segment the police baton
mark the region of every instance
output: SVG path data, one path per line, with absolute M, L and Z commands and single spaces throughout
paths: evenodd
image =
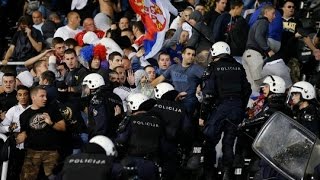
M 238 131 L 239 127 L 240 126 L 238 126 L 232 122 L 227 118 L 226 120 L 225 118 L 225 120 L 235 127 L 236 127 Z M 250 135 L 247 133 L 243 131 L 240 132 L 246 135 L 246 136 L 253 140 L 256 139 L 254 138 Z

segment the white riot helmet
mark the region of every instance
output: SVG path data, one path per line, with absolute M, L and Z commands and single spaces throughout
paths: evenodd
M 304 81 L 301 81 L 296 83 L 291 87 L 290 92 L 290 94 L 296 92 L 301 93 L 302 98 L 308 100 L 314 99 L 316 96 L 315 89 L 313 85 L 309 83 Z
M 106 153 L 107 156 L 117 156 L 117 152 L 113 143 L 108 137 L 101 135 L 97 135 L 90 139 L 89 143 L 93 143 L 98 145 L 104 149 Z
M 270 92 L 277 93 L 285 93 L 286 87 L 285 82 L 281 77 L 273 75 L 270 75 L 268 76 L 264 79 L 263 84 L 265 84 L 269 85 Z
M 88 75 L 83 79 L 83 81 L 82 85 L 87 85 L 89 89 L 95 89 L 100 87 L 101 86 L 105 85 L 104 79 L 103 78 L 100 74 L 96 73 L 92 73 Z
M 211 51 L 211 55 L 214 57 L 222 54 L 228 54 L 230 55 L 231 53 L 230 46 L 226 43 L 222 41 L 219 41 L 212 45 Z
M 130 94 L 127 98 L 127 102 L 129 107 L 131 111 L 138 110 L 141 104 L 149 99 L 147 96 L 141 93 L 133 93 L 135 94 Z
M 155 96 L 157 99 L 160 99 L 162 96 L 163 95 L 168 92 L 174 90 L 174 88 L 171 84 L 164 82 L 162 83 L 160 83 L 154 88 Z

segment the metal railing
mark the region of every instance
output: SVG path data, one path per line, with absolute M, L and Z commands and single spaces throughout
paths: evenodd
M 13 62 L 9 61 L 6 65 L 24 65 L 24 62 Z M 0 62 L 0 66 L 2 66 L 2 62 Z

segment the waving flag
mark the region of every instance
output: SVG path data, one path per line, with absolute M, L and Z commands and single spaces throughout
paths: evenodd
M 153 57 L 161 48 L 165 38 L 165 34 L 169 27 L 170 19 L 170 12 L 175 15 L 179 14 L 177 10 L 168 0 L 129 0 L 131 6 L 135 12 L 141 16 L 141 19 L 145 26 L 146 32 L 144 43 L 145 53 L 145 59 Z

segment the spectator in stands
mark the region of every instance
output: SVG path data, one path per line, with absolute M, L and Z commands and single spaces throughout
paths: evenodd
M 144 24 L 140 21 L 135 21 L 137 22 L 133 22 L 132 29 L 133 35 L 134 33 L 135 39 L 134 44 L 138 47 L 140 47 L 143 43 L 144 38 L 145 34 L 145 29 Z
M 16 86 L 17 88 L 20 84 L 21 85 L 25 86 L 29 88 L 33 85 L 34 81 L 33 83 L 33 77 L 31 73 L 27 70 L 22 72 L 21 72 L 17 75 L 16 80 Z
M 121 66 L 118 66 L 113 69 L 118 73 L 120 85 L 125 85 L 125 84 L 127 80 L 126 77 L 127 79 L 127 74 L 125 73 L 127 73 L 125 69 Z
M 234 0 L 230 2 L 230 10 L 231 11 L 222 13 L 217 19 L 213 30 L 213 38 L 214 42 L 222 41 L 227 43 L 230 47 L 231 53 L 231 55 L 235 58 L 240 62 L 241 62 L 241 58 L 245 50 L 246 46 L 245 44 L 248 38 L 249 26 L 245 19 L 241 16 L 241 15 L 243 8 L 243 4 L 242 0 Z
M 266 57 L 272 57 L 275 53 L 270 47 L 268 43 L 268 36 L 269 24 L 274 20 L 275 16 L 275 8 L 271 5 L 265 5 L 262 10 L 262 15 L 254 24 L 251 28 L 249 32 L 248 39 L 246 47 L 247 50 L 243 53 L 242 62 L 244 68 L 245 68 L 248 80 L 250 82 L 252 90 L 258 92 L 260 84 L 259 80 L 263 78 L 261 74 L 263 64 Z
M 302 22 L 298 21 L 300 20 L 295 18 L 295 7 L 294 0 L 286 0 L 284 3 L 282 8 L 283 12 L 282 18 L 283 22 L 283 30 L 282 37 L 280 53 L 281 52 L 283 53 L 285 62 L 294 61 L 298 60 L 298 47 L 301 42 L 300 43 L 298 39 L 302 37 L 303 41 L 313 52 L 314 55 L 318 51 L 320 51 L 313 43 L 310 37 L 309 36 L 310 32 L 304 28 L 303 29 Z M 295 77 L 294 78 L 294 82 L 300 81 L 299 80 L 299 78 Z M 297 58 L 294 60 L 292 60 L 292 58 Z M 292 65 L 293 62 L 288 63 Z
M 16 98 L 18 102 L 18 104 L 14 106 L 11 107 L 8 111 L 5 116 L 5 118 L 1 123 L 0 129 L 0 133 L 6 134 L 10 132 L 10 131 L 15 132 L 20 132 L 20 126 L 19 117 L 22 112 L 28 107 L 30 102 L 29 103 L 30 98 L 29 93 L 29 88 L 25 86 L 21 85 L 17 86 L 17 94 Z
M 80 57 L 85 60 L 86 63 L 88 63 L 87 67 L 91 74 L 92 73 L 97 73 L 101 75 L 104 79 L 105 84 L 107 85 L 108 83 L 108 70 L 103 67 L 102 66 L 103 63 L 106 63 L 106 47 L 100 44 L 94 45 L 96 46 L 91 45 L 83 47 L 80 51 Z
M 131 62 L 128 58 L 127 56 L 123 56 L 122 61 L 122 65 L 126 71 L 132 69 Z
M 152 81 L 149 81 L 147 72 L 141 68 L 134 73 L 135 81 L 136 88 L 133 91 L 133 93 L 141 93 L 150 98 L 154 98 L 154 89 L 150 83 Z M 150 67 L 152 67 L 151 65 Z
M 205 6 L 202 4 L 200 3 L 195 6 L 195 10 L 200 12 L 202 15 L 203 17 L 205 14 Z
M 196 48 L 196 52 L 198 53 L 202 51 L 202 50 L 206 50 L 210 49 L 211 46 L 213 41 L 212 36 L 212 30 L 204 23 L 203 18 L 203 17 L 199 11 L 194 11 L 190 16 L 189 23 L 194 27 L 192 31 L 192 35 L 188 41 L 187 46 L 192 46 Z
M 40 11 L 34 11 L 32 14 L 33 27 L 41 32 L 42 36 L 43 34 L 42 29 L 43 23 L 44 25 L 42 14 Z
M 46 91 L 42 86 L 38 86 L 31 89 L 31 95 L 32 103 L 30 108 L 29 108 L 20 115 L 20 119 L 21 131 L 17 136 L 16 141 L 18 144 L 24 142 L 27 150 L 20 178 L 24 180 L 31 179 L 36 179 L 38 175 L 41 164 L 43 165 L 44 173 L 47 178 L 54 178 L 53 170 L 57 165 L 59 155 L 57 151 L 60 147 L 61 136 L 59 135 L 59 131 L 65 131 L 66 129 L 65 121 L 63 119 L 57 107 L 47 104 Z
M 119 21 L 119 25 L 118 25 L 120 30 L 122 31 L 123 30 L 129 28 L 129 19 L 127 17 L 123 17 L 122 18 L 121 17 Z
M 214 28 L 214 25 L 216 21 L 216 20 L 218 17 L 219 16 L 224 12 L 227 5 L 227 0 L 216 0 L 215 2 L 215 6 L 209 10 L 210 11 L 206 13 L 204 19 L 204 23 L 205 21 L 211 30 L 211 32 Z
M 19 133 L 21 128 L 19 118 L 20 120 L 20 115 L 29 107 L 30 101 L 30 92 L 28 87 L 21 85 L 20 84 L 17 88 L 17 94 L 16 99 L 18 100 L 18 104 L 14 106 L 9 109 L 5 116 L 5 119 L 1 122 L 0 131 L 0 132 L 4 134 L 11 135 L 12 131 L 15 135 Z M 19 177 L 24 160 L 25 154 L 24 145 L 22 142 L 21 144 L 17 144 L 17 146 L 10 146 L 10 151 L 9 164 L 7 176 L 7 179 L 19 179 Z
M 179 26 L 172 37 L 164 42 L 162 50 L 165 51 L 167 51 L 170 56 L 171 62 L 171 64 L 181 63 L 182 59 L 181 51 L 187 44 L 190 36 L 189 31 L 185 30 L 183 30 L 183 27 L 179 25 Z
M 277 10 L 275 12 L 275 16 L 274 20 L 270 23 L 268 31 L 268 42 L 270 47 L 275 53 L 278 52 L 281 46 L 281 42 L 282 34 L 283 30 L 282 19 L 281 13 Z M 263 11 L 264 6 L 268 5 L 272 5 L 271 1 L 269 0 L 257 0 L 258 4 L 259 4 L 258 7 L 255 12 L 251 15 L 249 23 L 250 27 L 252 27 L 254 23 L 258 20 L 261 15 L 262 13 L 263 15 L 262 9 Z
M 32 70 L 34 74 L 34 85 L 38 85 L 40 79 L 39 79 L 41 74 L 46 71 L 48 70 L 48 61 L 44 59 L 37 61 L 33 64 Z
M 91 18 L 86 18 L 83 22 L 83 29 L 84 27 L 83 31 L 80 32 L 73 38 L 77 40 L 79 46 L 83 46 L 84 45 L 83 41 L 83 37 L 86 32 L 91 31 L 95 33 L 99 39 L 103 38 L 105 33 L 101 30 L 97 29 L 96 25 L 95 24 L 93 19 Z
M 39 81 L 39 85 L 43 85 L 46 90 L 47 94 L 47 104 L 50 104 L 55 103 L 58 98 L 58 91 L 56 87 L 54 86 L 55 80 L 55 75 L 52 71 L 46 70 L 48 71 L 44 71 L 40 76 Z
M 131 44 L 135 43 L 134 42 L 134 39 L 135 37 L 132 30 L 129 28 L 124 28 L 126 29 L 122 29 L 121 32 L 120 36 L 127 36 L 130 40 Z
M 51 43 L 51 38 L 55 37 L 54 36 L 54 34 L 58 28 L 63 26 L 63 25 L 60 18 L 57 14 L 57 13 L 52 12 L 49 16 L 44 22 L 44 23 L 41 28 L 43 34 L 44 40 L 46 40 L 50 45 Z
M 43 38 L 40 31 L 36 29 L 31 26 L 31 19 L 27 16 L 23 16 L 19 18 L 18 25 L 18 30 L 14 35 L 10 46 L 5 55 L 4 59 L 2 60 L 2 64 L 6 65 L 9 60 L 23 62 L 30 58 L 35 56 L 41 51 L 43 46 L 42 41 L 43 43 Z
M 238 0 L 230 2 L 230 10 L 231 11 L 222 13 L 217 19 L 214 26 L 213 33 L 213 38 L 214 42 L 222 41 L 227 42 L 226 39 L 226 33 L 230 31 L 233 27 L 235 24 L 237 19 L 241 14 L 243 7 L 243 3 L 241 0 Z
M 99 13 L 95 15 L 94 18 L 95 26 L 96 24 L 97 28 L 105 32 L 106 32 L 110 29 L 112 22 L 112 21 L 111 17 L 107 15 L 104 13 Z
M 79 29 L 80 23 L 80 19 L 81 21 L 79 14 L 76 12 L 69 12 L 67 16 L 68 22 L 68 24 L 62 27 L 58 28 L 54 35 L 54 37 L 60 37 L 64 40 L 68 39 L 69 38 L 75 38 L 76 34 L 77 34 L 82 31 Z
M 75 49 L 76 51 L 78 44 L 78 42 L 73 38 L 69 38 L 65 40 L 65 49 Z
M 149 82 L 151 82 L 156 78 L 156 74 L 155 69 L 152 65 L 148 65 L 144 67 L 144 71 L 148 74 L 148 78 L 147 76 Z
M 1 120 L 3 120 L 7 111 L 12 107 L 17 104 L 17 100 L 16 97 L 17 93 L 15 89 L 16 79 L 15 75 L 11 73 L 4 73 L 3 77 L 2 78 L 2 85 L 4 92 L 0 93 L 0 113 Z
M 52 43 L 52 47 L 54 50 L 54 56 L 55 56 L 57 60 L 57 64 L 61 63 L 63 61 L 64 53 L 66 48 L 65 47 L 65 41 L 60 37 L 55 37 L 54 39 L 53 37 Z
M 121 66 L 122 66 L 122 55 L 118 52 L 114 51 L 116 52 L 112 52 L 111 55 L 110 53 L 108 58 L 109 66 L 109 70 L 114 70 L 116 67 Z
M 59 100 L 71 109 L 74 116 L 73 117 L 74 121 L 73 128 L 69 128 L 66 135 L 67 136 L 64 142 L 68 146 L 63 150 L 66 156 L 73 151 L 71 150 L 79 149 L 81 145 L 86 139 L 82 139 L 81 134 L 86 132 L 86 127 L 85 122 L 81 114 L 82 106 L 80 103 L 82 90 L 82 84 L 83 80 L 89 73 L 87 69 L 81 65 L 74 49 L 67 49 L 65 52 L 64 60 L 69 70 L 65 76 L 65 85 L 64 90 L 62 87 L 58 89 L 59 93 Z
M 170 56 L 169 54 L 165 52 L 161 52 L 158 57 L 158 68 L 156 70 L 156 75 L 159 76 L 163 74 L 169 67 L 171 65 Z
M 118 4 L 114 3 L 116 2 L 114 1 L 99 0 L 99 6 L 100 12 L 105 14 L 106 15 L 110 17 L 110 19 L 114 19 L 114 14 L 120 12 L 121 10 L 120 2 L 122 1 L 118 1 Z
M 180 16 L 177 16 L 173 21 L 170 26 L 170 29 L 175 29 L 175 30 L 179 27 L 181 27 L 183 23 L 189 20 L 189 17 L 192 12 L 193 12 L 193 8 L 192 7 L 188 7 L 184 9 L 180 14 Z
M 115 71 L 118 73 L 119 77 L 120 86 L 125 86 L 125 87 L 133 89 L 136 88 L 135 81 L 134 72 L 131 70 L 126 71 L 122 66 L 119 66 L 115 68 Z
M 170 80 L 178 92 L 186 92 L 187 94 L 185 98 L 182 102 L 187 111 L 192 116 L 194 112 L 198 103 L 196 95 L 196 91 L 197 87 L 201 82 L 204 69 L 200 66 L 194 63 L 196 53 L 195 48 L 188 46 L 182 51 L 183 60 L 181 64 L 175 64 L 170 66 L 167 71 L 166 71 L 152 82 L 152 84 L 154 87 L 165 80 Z

